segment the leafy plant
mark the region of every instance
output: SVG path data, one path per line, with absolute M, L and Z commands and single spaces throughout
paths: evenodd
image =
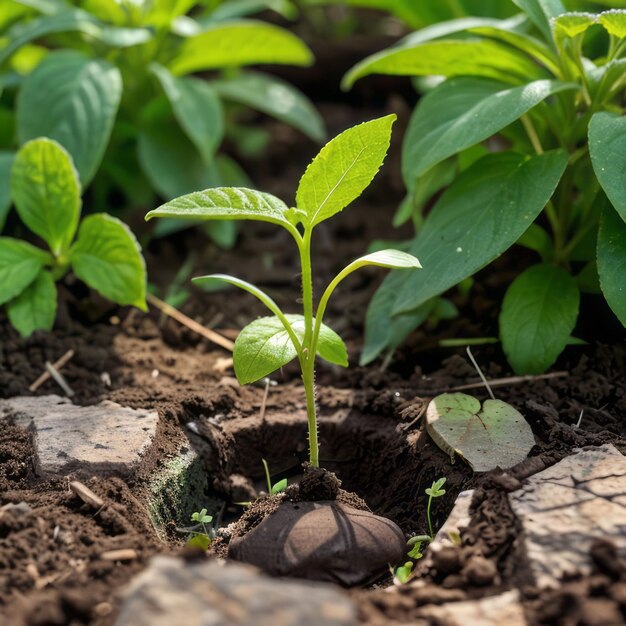
M 191 521 L 196 523 L 195 529 L 200 527 L 201 531 L 195 530 L 194 529 L 190 530 L 191 536 L 188 540 L 186 546 L 197 548 L 201 550 L 206 551 L 210 545 L 211 541 L 211 531 L 205 526 L 213 521 L 213 517 L 207 514 L 207 509 L 203 508 L 200 512 L 194 512 L 191 517 Z
M 238 142 L 247 131 L 239 122 L 249 107 L 275 117 L 321 142 L 326 134 L 322 120 L 309 100 L 291 85 L 267 74 L 242 71 L 242 67 L 260 64 L 310 65 L 314 58 L 305 44 L 289 31 L 245 16 L 268 7 L 293 17 L 295 8 L 286 0 L 199 2 L 195 0 L 102 0 L 72 3 L 64 0 L 5 0 L 0 11 L 0 33 L 5 25 L 0 50 L 0 88 L 8 92 L 0 114 L 14 130 L 0 146 L 0 183 L 7 170 L 15 135 L 20 145 L 35 137 L 48 136 L 63 145 L 72 156 L 84 188 L 93 183 L 93 200 L 97 208 L 108 205 L 112 192 L 130 208 L 154 203 L 154 190 L 167 200 L 193 190 L 211 186 L 248 184 L 247 176 L 233 159 L 219 151 L 225 135 Z M 220 245 L 232 245 L 234 238 L 232 224 L 211 225 L 210 233 Z M 156 234 L 160 236 L 181 227 L 180 222 L 161 223 Z M 192 77 L 191 72 L 215 72 L 211 80 Z M 6 199 L 0 192 L 0 227 Z M 12 93 L 16 93 L 15 114 L 12 105 Z M 52 50 L 37 44 L 43 40 Z
M 617 9 L 596 14 L 567 12 L 560 0 L 515 0 L 522 13 L 507 20 L 469 17 L 440 23 L 411 34 L 395 46 L 363 60 L 345 76 L 344 87 L 371 73 L 421 76 L 440 75 L 444 80 L 421 99 L 411 118 L 403 146 L 403 177 L 409 193 L 402 209 L 402 220 L 413 216 L 419 230 L 408 251 L 419 251 L 425 270 L 418 274 L 390 273 L 371 302 L 367 314 L 365 346 L 361 362 L 368 363 L 384 351 L 392 350 L 426 318 L 433 299 L 487 265 L 516 243 L 537 253 L 540 262 L 522 272 L 511 284 L 504 299 L 499 322 L 502 347 L 516 373 L 537 374 L 550 367 L 569 342 L 577 320 L 581 292 L 602 294 L 617 317 L 626 326 L 626 294 L 623 277 L 626 266 L 626 190 L 623 173 L 626 166 L 626 122 L 624 100 L 626 68 L 626 11 Z M 448 187 L 425 218 L 421 215 L 427 202 L 444 188 Z
M 19 239 L 0 237 L 0 305 L 6 304 L 8 319 L 23 337 L 37 330 L 51 330 L 56 316 L 57 296 L 55 282 L 61 280 L 71 269 L 75 275 L 106 298 L 123 305 L 133 305 L 145 311 L 146 271 L 139 245 L 127 226 L 118 219 L 103 213 L 91 215 L 80 221 L 81 201 L 81 189 L 77 172 L 69 155 L 59 143 L 46 138 L 40 138 L 28 142 L 19 150 L 13 161 L 10 178 L 10 191 L 18 214 L 24 224 L 48 245 L 49 251 L 45 251 Z
M 295 359 L 299 362 L 306 395 L 311 465 L 318 466 L 318 447 L 314 381 L 316 355 L 330 362 L 344 367 L 348 365 L 347 350 L 341 338 L 322 322 L 330 296 L 340 282 L 357 269 L 369 265 L 390 268 L 420 268 L 419 262 L 412 255 L 395 250 L 383 250 L 366 255 L 352 262 L 332 280 L 320 298 L 314 316 L 311 255 L 311 241 L 314 228 L 358 198 L 374 177 L 384 160 L 389 144 L 394 114 L 349 128 L 327 144 L 309 165 L 300 181 L 296 195 L 296 206 L 289 208 L 283 201 L 269 194 L 244 188 L 228 188 L 210 189 L 186 195 L 149 212 L 145 219 L 157 217 L 216 220 L 257 220 L 273 223 L 286 229 L 293 238 L 298 249 L 302 274 L 302 314 L 285 314 L 271 297 L 257 287 L 241 279 L 226 275 L 212 275 L 194 279 L 197 284 L 219 281 L 238 287 L 257 297 L 274 315 L 257 319 L 243 329 L 236 340 L 233 353 L 235 372 L 241 384 L 251 383 L 264 377 Z
M 434 481 L 430 487 L 424 490 L 429 497 L 427 507 L 427 519 L 429 535 L 421 535 L 413 537 L 408 541 L 409 550 L 407 556 L 412 560 L 406 562 L 395 570 L 394 576 L 400 584 L 404 584 L 412 578 L 414 571 L 415 561 L 424 557 L 422 547 L 424 543 L 429 543 L 433 541 L 435 537 L 431 517 L 431 510 L 432 500 L 445 495 L 446 491 L 442 488 L 447 479 L 444 477 Z

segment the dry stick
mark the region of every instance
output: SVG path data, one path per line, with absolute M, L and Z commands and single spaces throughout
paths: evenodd
M 472 353 L 469 344 L 466 348 L 466 351 L 473 365 L 477 371 L 492 400 L 496 399 L 490 386 L 487 380 L 475 359 Z
M 61 357 L 57 361 L 52 364 L 53 368 L 58 371 L 65 366 L 74 355 L 75 354 L 74 350 L 70 349 Z M 50 371 L 46 370 L 34 383 L 29 386 L 29 391 L 34 392 L 44 383 L 51 377 Z
M 262 423 L 265 419 L 267 403 L 270 387 L 271 380 L 267 378 L 263 396 L 262 403 L 260 411 L 260 419 Z
M 514 385 L 523 383 L 569 376 L 569 372 L 563 371 L 559 371 L 536 376 L 530 375 L 506 377 L 492 380 L 489 383 L 491 387 L 496 387 Z M 437 393 L 445 393 L 468 390 L 485 387 L 483 382 L 478 383 L 472 383 L 444 389 L 437 390 Z
M 233 351 L 234 343 L 216 332 L 205 327 L 152 294 L 147 294 L 147 301 L 162 312 L 197 333 L 201 335 L 210 341 L 222 347 L 231 352 Z
M 61 387 L 64 392 L 68 397 L 73 397 L 75 394 L 61 373 L 56 369 L 52 363 L 46 361 L 45 366 L 47 371 L 57 384 Z

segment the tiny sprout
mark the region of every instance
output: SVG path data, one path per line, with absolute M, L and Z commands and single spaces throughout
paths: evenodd
M 254 383 L 296 359 L 300 367 L 306 400 L 310 465 L 319 467 L 319 451 L 315 391 L 315 362 L 317 356 L 339 366 L 348 367 L 348 354 L 345 344 L 337 334 L 322 322 L 329 299 L 337 286 L 354 271 L 366 266 L 374 266 L 391 269 L 416 269 L 422 267 L 414 256 L 394 249 L 382 250 L 365 255 L 351 262 L 330 282 L 314 308 L 313 278 L 311 256 L 312 232 L 317 225 L 338 213 L 359 197 L 377 173 L 385 158 L 390 142 L 392 124 L 397 116 L 389 115 L 350 128 L 329 142 L 307 168 L 300 181 L 296 194 L 296 207 L 290 207 L 274 195 L 245 188 L 211 188 L 179 197 L 148 213 L 146 219 L 155 217 L 215 220 L 258 220 L 281 226 L 291 235 L 297 247 L 301 268 L 301 314 L 286 314 L 270 296 L 254 285 L 230 275 L 214 274 L 193 279 L 196 284 L 211 285 L 220 282 L 237 287 L 253 295 L 267 307 L 272 315 L 254 320 L 240 332 L 233 349 L 234 370 L 240 384 Z
M 199 512 L 194 512 L 191 517 L 191 521 L 193 521 L 202 524 L 207 524 L 212 522 L 212 516 L 206 514 L 208 509 L 204 508 Z
M 427 518 L 430 537 L 431 542 L 434 538 L 434 534 L 431 519 L 431 508 L 432 500 L 439 497 L 443 496 L 446 492 L 442 487 L 446 482 L 446 478 L 444 477 L 433 482 L 430 488 L 426 488 L 425 491 L 429 498 L 427 508 Z
M 191 521 L 196 523 L 196 526 L 191 531 L 191 535 L 187 541 L 186 545 L 189 547 L 196 548 L 205 551 L 209 548 L 211 542 L 210 529 L 207 529 L 206 524 L 210 524 L 213 520 L 213 516 L 207 515 L 207 509 L 203 508 L 201 511 L 192 513 L 191 517 Z M 194 529 L 200 526 L 202 530 L 202 533 Z
M 404 565 L 397 568 L 394 573 L 395 578 L 397 579 L 399 583 L 404 584 L 408 582 L 412 578 L 413 574 L 414 563 L 408 560 Z
M 267 484 L 268 494 L 274 495 L 281 492 L 285 490 L 288 484 L 288 479 L 283 479 L 274 484 L 272 484 L 268 465 L 266 460 L 262 458 L 262 462 L 264 467 Z

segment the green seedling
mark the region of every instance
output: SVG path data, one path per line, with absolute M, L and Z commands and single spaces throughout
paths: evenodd
M 345 368 L 349 363 L 346 346 L 339 336 L 322 322 L 330 296 L 338 285 L 355 270 L 367 266 L 390 268 L 419 268 L 420 264 L 414 256 L 395 250 L 383 250 L 366 255 L 352 262 L 331 281 L 323 293 L 314 312 L 311 252 L 312 233 L 315 227 L 342 210 L 361 195 L 381 167 L 389 145 L 394 114 L 349 128 L 327 144 L 309 166 L 300 181 L 296 196 L 296 206 L 291 208 L 275 196 L 245 188 L 225 188 L 209 189 L 180 197 L 148 213 L 146 220 L 156 217 L 215 220 L 260 220 L 281 226 L 292 236 L 299 252 L 302 288 L 302 314 L 285 314 L 271 297 L 257 287 L 239 278 L 218 274 L 193 279 L 197 283 L 224 282 L 249 292 L 260 300 L 274 315 L 255 320 L 243 329 L 236 340 L 233 353 L 235 372 L 240 384 L 248 384 L 263 378 L 296 358 L 300 366 L 306 398 L 311 466 L 319 466 L 319 453 L 315 396 L 315 356 Z
M 413 275 L 391 272 L 368 307 L 362 365 L 395 348 L 425 319 L 434 299 L 491 263 L 515 244 L 527 248 L 534 263 L 512 280 L 504 296 L 499 319 L 499 338 L 511 366 L 518 375 L 538 375 L 550 367 L 573 340 L 582 293 L 601 295 L 622 325 L 626 325 L 626 291 L 623 286 L 626 263 L 626 99 L 626 10 L 622 2 L 595 3 L 622 7 L 597 13 L 567 11 L 585 4 L 574 0 L 513 0 L 520 13 L 507 19 L 468 17 L 441 22 L 410 34 L 395 45 L 363 60 L 345 76 L 344 87 L 369 74 L 408 75 L 419 77 L 424 92 L 409 122 L 403 145 L 402 172 L 408 195 L 398 222 L 412 218 L 418 227 L 408 252 L 418 251 L 425 271 Z M 427 87 L 425 77 L 440 76 Z
M 47 138 L 39 138 L 28 142 L 21 148 L 13 160 L 10 178 L 10 191 L 17 212 L 23 223 L 50 248 L 46 251 L 19 239 L 0 237 L 0 305 L 6 305 L 9 321 L 24 338 L 37 330 L 50 330 L 54 324 L 57 308 L 56 282 L 62 279 L 69 271 L 103 296 L 121 305 L 132 305 L 146 311 L 146 269 L 139 245 L 131 232 L 123 222 L 107 214 L 93 214 L 80 221 L 81 203 L 81 188 L 77 172 L 71 158 L 61 145 Z
M 213 521 L 213 517 L 207 514 L 207 509 L 203 508 L 200 512 L 194 512 L 191 516 L 191 521 L 196 523 L 195 528 L 201 528 L 201 531 L 190 529 L 191 535 L 186 544 L 187 546 L 197 548 L 206 551 L 210 545 L 211 541 L 211 531 L 205 526 Z
M 400 584 L 404 584 L 412 578 L 414 571 L 415 561 L 424 557 L 422 546 L 433 541 L 435 537 L 431 517 L 431 510 L 432 500 L 445 495 L 446 491 L 442 488 L 446 481 L 445 476 L 433 482 L 431 487 L 425 489 L 425 493 L 429 496 L 427 507 L 427 519 L 429 535 L 421 535 L 410 538 L 407 544 L 410 548 L 406 555 L 412 560 L 406 562 L 395 570 L 394 577 Z
M 262 458 L 262 462 L 264 467 L 268 490 L 268 494 L 274 495 L 279 493 L 285 490 L 288 484 L 288 480 L 286 478 L 281 480 L 274 484 L 272 484 L 268 465 L 266 460 Z

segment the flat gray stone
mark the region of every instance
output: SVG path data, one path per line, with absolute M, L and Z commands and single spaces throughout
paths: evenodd
M 128 408 L 110 401 L 104 401 L 97 405 L 84 407 L 75 405 L 69 400 L 55 395 L 33 397 L 18 397 L 7 400 L 0 400 L 0 418 L 11 418 L 19 425 L 34 432 L 37 460 L 37 471 L 42 474 L 61 473 L 83 467 L 92 472 L 105 472 L 112 471 L 123 474 L 130 472 L 154 437 L 158 420 L 158 412 Z
M 441 606 L 428 606 L 419 612 L 420 617 L 427 617 L 441 622 L 449 626 L 526 626 L 527 624 L 518 591 L 514 590 L 497 595 L 475 600 L 449 603 Z
M 147 569 L 136 577 L 127 588 L 121 611 L 114 626 L 171 626 L 178 623 L 187 626 L 321 626 L 351 626 L 357 624 L 356 608 L 348 597 L 329 585 L 273 579 L 261 574 L 257 569 L 247 565 L 227 563 L 219 560 L 188 562 L 177 558 L 160 556 L 152 559 Z
M 626 556 L 626 459 L 613 445 L 605 445 L 597 448 L 580 451 L 528 479 L 522 488 L 509 494 L 512 509 L 521 522 L 523 530 L 521 539 L 531 572 L 540 588 L 557 587 L 564 574 L 576 571 L 589 575 L 592 565 L 588 550 L 596 539 L 605 539 L 614 543 L 622 556 Z

